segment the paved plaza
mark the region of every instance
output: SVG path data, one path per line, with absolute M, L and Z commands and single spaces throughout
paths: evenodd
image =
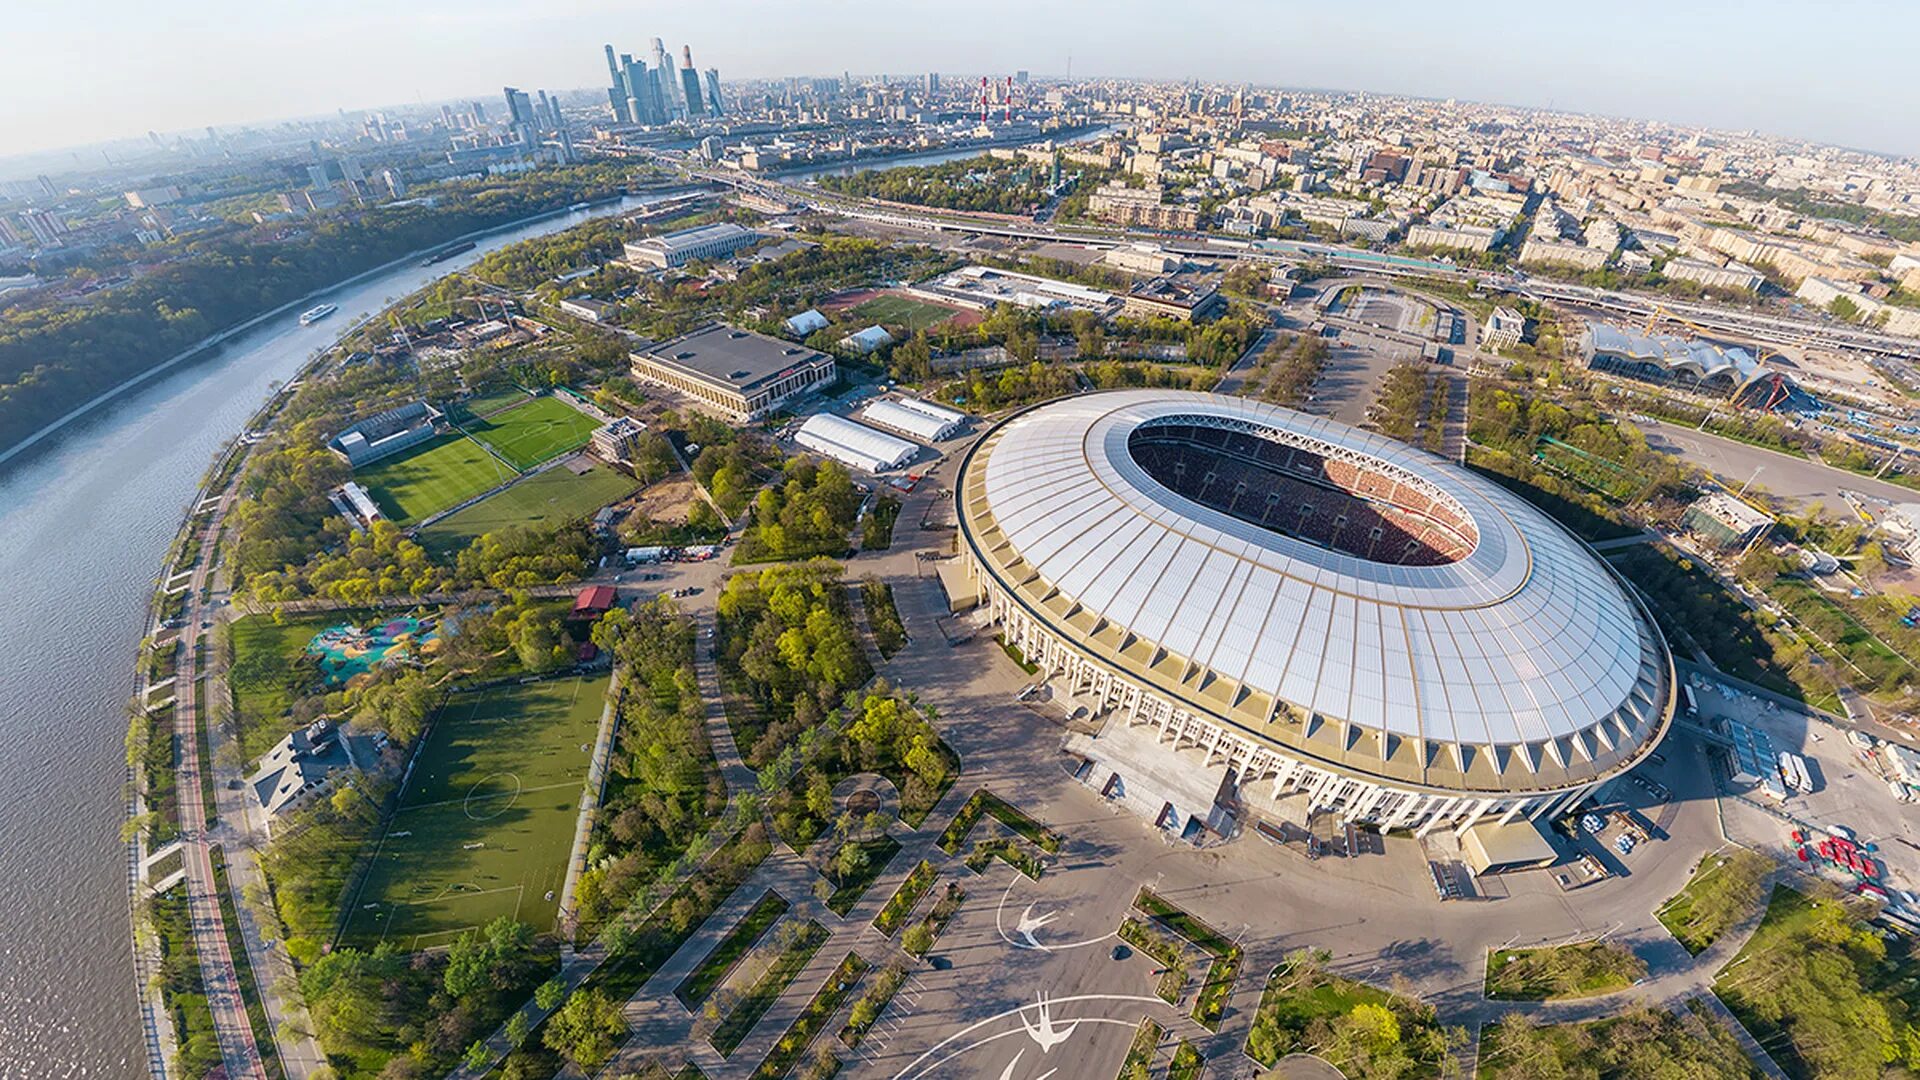
M 912 642 L 879 672 L 937 709 L 944 736 L 963 760 L 963 775 L 917 831 L 893 820 L 889 829 L 902 848 L 844 918 L 816 899 L 817 873 L 802 854 L 780 846 L 625 1007 L 633 1031 L 613 1070 L 656 1060 L 673 1070 L 690 1061 L 712 1080 L 750 1076 L 850 952 L 872 965 L 812 1042 L 832 1049 L 851 1077 L 987 1076 L 1106 1080 L 1116 1075 L 1143 1017 L 1166 1029 L 1155 1062 L 1163 1070 L 1181 1040 L 1205 1054 L 1208 1077 L 1250 1076 L 1257 1066 L 1241 1052 L 1267 975 L 1297 948 L 1325 949 L 1332 972 L 1384 987 L 1397 984 L 1437 1006 L 1441 1021 L 1469 1029 L 1519 1009 L 1547 1022 L 1599 1019 L 1638 1001 L 1671 1005 L 1699 996 L 1751 926 L 1694 959 L 1656 921 L 1653 910 L 1680 889 L 1702 854 L 1727 844 L 1706 752 L 1693 736 L 1677 729 L 1642 775 L 1655 783 L 1616 782 L 1598 801 L 1636 816 L 1653 838 L 1624 856 L 1585 835 L 1573 842 L 1607 870 L 1607 877 L 1569 889 L 1556 878 L 1565 867 L 1481 879 L 1464 899 L 1440 900 L 1427 866 L 1458 853 L 1443 829 L 1422 840 L 1396 833 L 1363 856 L 1309 860 L 1299 845 L 1279 846 L 1251 830 L 1204 849 L 1174 840 L 1073 777 L 1057 719 L 1017 699 L 1033 680 L 1004 654 L 988 631 L 949 616 L 931 563 L 918 555 L 950 551 L 951 531 L 919 528 L 923 520 L 940 521 L 947 459 L 905 501 L 892 550 L 855 556 L 848 577 L 876 574 L 889 581 Z M 673 991 L 770 888 L 791 904 L 780 923 L 818 922 L 830 935 L 733 1052 L 723 1057 L 702 1034 L 715 1020 L 683 1007 Z M 1195 979 L 1176 1008 L 1154 996 L 1156 961 L 1131 948 L 1116 953 L 1116 933 L 1143 885 L 1201 919 L 1243 947 L 1245 956 L 1217 1033 L 1191 1019 Z M 1487 1001 L 1482 991 L 1488 949 L 1601 938 L 1625 943 L 1648 962 L 1649 975 L 1632 989 L 1597 998 L 1548 1004 Z M 1066 837 L 1037 882 L 995 859 L 978 874 L 937 846 L 937 836 L 971 794 L 983 786 Z M 951 882 L 967 896 L 925 959 L 914 959 L 872 925 L 881 908 L 922 859 L 938 874 L 908 921 L 918 921 Z M 856 1050 L 838 1038 L 850 1004 L 890 961 L 906 965 L 908 978 Z M 729 972 L 716 996 L 738 995 L 760 977 L 777 950 L 777 927 Z M 723 566 L 674 566 L 662 586 L 718 582 Z M 748 780 L 729 739 L 715 739 L 722 768 L 736 787 Z M 687 602 L 696 619 L 710 620 L 712 587 Z M 1012 833 L 985 817 L 971 839 Z M 701 681 L 714 680 L 703 656 Z

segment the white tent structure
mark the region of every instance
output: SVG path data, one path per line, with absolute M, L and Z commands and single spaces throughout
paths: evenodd
M 920 449 L 915 444 L 839 416 L 822 413 L 809 417 L 801 426 L 794 439 L 799 445 L 852 467 L 876 473 L 898 468 L 913 458 Z
M 904 403 L 883 399 L 873 403 L 864 410 L 862 418 L 868 422 L 889 430 L 899 432 L 929 443 L 937 442 L 951 436 L 959 427 L 958 422 L 937 417 L 922 411 L 907 407 Z

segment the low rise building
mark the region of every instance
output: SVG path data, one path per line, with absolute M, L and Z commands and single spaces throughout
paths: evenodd
M 626 261 L 633 264 L 658 268 L 679 267 L 690 261 L 724 258 L 758 241 L 760 234 L 735 224 L 723 222 L 663 234 L 636 241 L 628 241 L 623 246 Z
M 1131 244 L 1121 246 L 1106 252 L 1101 261 L 1109 265 L 1135 273 L 1161 274 L 1178 268 L 1182 264 L 1179 258 L 1166 252 L 1155 244 Z
M 1691 281 L 1706 287 L 1753 291 L 1759 290 L 1766 278 L 1759 271 L 1738 262 L 1730 262 L 1724 266 L 1695 258 L 1680 257 L 1668 260 L 1662 272 L 1671 279 Z
M 1225 302 L 1214 283 L 1176 274 L 1137 284 L 1123 297 L 1122 314 L 1140 317 L 1166 317 L 1186 322 L 1202 321 L 1224 309 Z
M 785 320 L 782 325 L 786 332 L 798 338 L 804 338 L 828 326 L 830 321 L 819 311 L 811 308 Z
M 639 439 L 647 429 L 646 425 L 630 417 L 620 416 L 597 429 L 591 434 L 590 445 L 593 454 L 610 463 L 629 463 L 636 452 Z
M 1087 286 L 1031 274 L 976 265 L 955 270 L 916 286 L 913 291 L 937 301 L 957 304 L 975 310 L 987 310 L 1000 303 L 1035 309 L 1072 308 L 1107 315 L 1116 304 L 1113 294 Z
M 1156 183 L 1135 189 L 1117 181 L 1104 184 L 1089 197 L 1088 210 L 1095 216 L 1113 223 L 1151 228 L 1192 230 L 1198 226 L 1198 209 L 1163 203 L 1163 189 Z
M 1464 225 L 1459 226 L 1430 222 L 1414 224 L 1408 228 L 1405 241 L 1410 247 L 1481 252 L 1489 251 L 1504 238 L 1504 230 L 1487 227 Z
M 1574 243 L 1531 236 L 1522 247 L 1518 260 L 1524 265 L 1563 265 L 1585 270 L 1601 269 L 1611 256 L 1611 248 L 1605 249 Z
M 840 340 L 841 346 L 861 355 L 869 354 L 892 343 L 891 334 L 884 328 L 878 325 L 873 325 L 848 335 Z
M 634 378 L 678 390 L 736 424 L 755 421 L 794 396 L 834 383 L 838 374 L 832 356 L 792 343 L 715 322 L 630 354 Z
M 1518 345 L 1524 340 L 1526 319 L 1517 309 L 1509 306 L 1498 306 L 1493 310 L 1484 327 L 1482 343 L 1495 349 L 1507 348 Z
M 565 313 L 589 322 L 602 323 L 612 311 L 612 305 L 589 297 L 579 297 L 561 300 L 558 307 Z
M 1743 549 L 1760 538 L 1773 524 L 1773 519 L 1764 512 L 1726 493 L 1717 491 L 1707 493 L 1689 505 L 1682 515 L 1683 524 L 1715 547 L 1732 550 Z
M 370 766 L 386 741 L 382 734 L 348 736 L 327 720 L 319 720 L 287 736 L 260 759 L 260 765 L 245 783 L 267 816 L 270 827 L 273 821 L 335 790 L 348 777 Z

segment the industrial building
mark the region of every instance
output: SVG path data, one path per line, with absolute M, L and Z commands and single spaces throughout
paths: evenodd
M 862 419 L 871 424 L 907 435 L 927 443 L 935 443 L 948 438 L 959 431 L 965 419 L 964 414 L 919 400 L 910 398 L 897 401 L 885 399 L 870 404 L 862 413 Z
M 918 455 L 919 446 L 876 429 L 833 414 L 821 413 L 808 417 L 794 437 L 798 444 L 850 467 L 877 473 L 899 468 Z
M 442 413 L 424 401 L 415 401 L 382 412 L 345 428 L 328 441 L 327 446 L 357 469 L 432 438 L 436 432 L 435 425 Z
M 1535 820 L 1570 809 L 1648 756 L 1670 726 L 1676 693 L 1672 660 L 1647 611 L 1601 560 L 1559 524 L 1501 486 L 1433 455 L 1338 422 L 1236 397 L 1157 390 L 1091 393 L 1030 408 L 997 423 L 964 456 L 956 482 L 960 562 L 981 596 L 984 614 L 1040 673 L 1060 707 L 1104 725 L 1091 746 L 1116 756 L 1100 763 L 1119 776 L 1198 774 L 1182 790 L 1212 790 L 1244 811 L 1304 823 L 1324 814 L 1418 832 Z M 1187 806 L 1188 820 L 1211 821 L 1210 807 Z M 1532 857 L 1488 850 L 1490 864 Z
M 833 357 L 788 341 L 713 323 L 630 354 L 634 378 L 668 387 L 687 395 L 736 423 L 755 421 L 794 396 L 832 384 L 838 377 Z
M 758 233 L 735 224 L 725 222 L 681 230 L 626 243 L 622 246 L 627 263 L 660 268 L 679 267 L 690 261 L 724 258 L 758 241 L 761 237 Z

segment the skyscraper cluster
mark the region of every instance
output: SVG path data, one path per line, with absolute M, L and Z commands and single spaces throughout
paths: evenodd
M 608 96 L 616 121 L 625 124 L 662 124 L 723 114 L 718 69 L 709 67 L 703 74 L 693 64 L 690 46 L 684 46 L 678 66 L 660 38 L 652 39 L 652 67 L 644 59 L 625 54 L 616 55 L 612 44 L 603 46 L 611 80 Z

